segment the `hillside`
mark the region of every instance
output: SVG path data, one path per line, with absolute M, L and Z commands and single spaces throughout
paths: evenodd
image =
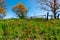
M 60 20 L 55 19 L 53 20 L 49 20 L 47 21 L 43 19 L 6 19 L 1 21 L 0 22 L 0 39 L 2 40 L 2 39 L 6 40 L 4 39 L 14 40 L 12 39 L 16 39 L 20 40 L 18 39 L 23 40 L 30 40 L 28 39 L 33 40 L 33 39 L 36 40 L 60 40 Z

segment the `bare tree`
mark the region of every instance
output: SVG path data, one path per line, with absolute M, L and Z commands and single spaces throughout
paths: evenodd
M 55 20 L 56 19 L 56 15 L 59 11 L 60 13 L 60 5 L 58 1 L 60 0 L 37 0 L 37 3 L 42 6 L 40 6 L 40 7 L 45 10 L 47 11 L 51 11 L 54 15 Z

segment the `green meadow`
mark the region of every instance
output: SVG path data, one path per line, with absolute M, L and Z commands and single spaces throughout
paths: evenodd
M 41 19 L 37 18 L 38 19 L 9 19 L 1 20 L 0 23 L 0 40 L 60 40 L 60 20 L 54 19 L 46 21 L 45 19 Z

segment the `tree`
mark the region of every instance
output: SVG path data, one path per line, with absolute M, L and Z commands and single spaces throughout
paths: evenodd
M 4 18 L 2 17 L 6 16 L 6 10 L 5 12 L 6 6 L 6 0 L 0 0 L 0 18 Z
M 12 9 L 16 14 L 19 18 L 24 18 L 26 16 L 27 12 L 27 8 L 21 3 L 19 4 L 12 8 Z
M 45 10 L 47 11 L 51 11 L 54 15 L 55 20 L 56 19 L 56 15 L 59 11 L 60 13 L 60 5 L 58 1 L 60 0 L 37 0 L 37 1 L 41 6 L 40 7 Z
M 6 12 L 5 9 L 4 9 L 0 7 L 0 15 L 1 13 L 0 18 L 3 18 L 1 17 L 6 16 Z

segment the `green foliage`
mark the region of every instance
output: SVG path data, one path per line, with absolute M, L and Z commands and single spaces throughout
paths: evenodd
M 20 39 L 24 40 L 28 40 L 28 39 L 32 40 L 30 39 L 34 40 L 32 39 L 39 40 L 57 40 L 55 39 L 60 40 L 59 36 L 60 38 L 60 22 L 59 24 L 60 20 L 50 20 L 46 22 L 45 20 L 39 19 L 8 19 L 6 20 L 0 21 L 0 36 L 3 36 L 3 32 L 4 33 L 6 33 L 6 35 L 4 35 L 6 37 L 0 37 L 0 39 L 1 39 L 5 38 L 6 40 L 6 38 L 10 40 L 16 39 L 14 40 L 18 39 L 22 40 Z M 37 20 L 37 21 L 36 22 L 36 20 Z

